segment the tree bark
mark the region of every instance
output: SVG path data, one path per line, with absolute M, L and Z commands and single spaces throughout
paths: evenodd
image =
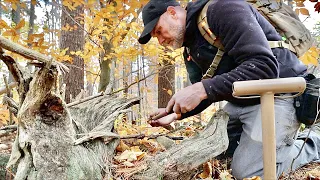
M 16 6 L 16 9 L 13 9 L 13 7 L 11 13 L 12 17 L 11 18 L 12 20 L 15 24 L 16 26 L 20 21 L 20 11 L 21 9 L 20 4 L 20 0 L 19 0 L 15 2 Z M 18 32 L 20 32 L 19 29 Z
M 148 165 L 144 170 L 135 175 L 135 178 L 143 180 L 151 179 L 161 179 L 172 180 L 191 179 L 195 175 L 195 171 L 197 167 L 206 162 L 212 159 L 220 154 L 227 149 L 229 142 L 226 129 L 229 118 L 227 114 L 221 110 L 214 115 L 209 123 L 205 129 L 197 135 L 189 139 L 185 140 L 180 144 L 173 146 L 165 152 L 159 154 L 153 158 L 147 159 Z
M 28 36 L 28 40 L 30 40 L 30 38 L 34 31 L 34 21 L 36 17 L 35 14 L 35 10 L 36 0 L 31 0 L 30 3 L 29 19 L 29 27 Z M 28 46 L 30 47 L 33 45 L 30 43 L 28 43 Z
M 98 90 L 98 92 L 105 91 L 110 81 L 111 74 L 110 76 L 111 69 L 110 68 L 112 61 L 115 61 L 115 59 L 110 58 L 112 59 L 103 60 L 103 59 L 104 58 L 99 58 L 102 59 L 102 61 L 100 64 L 101 73 L 100 76 L 100 80 Z M 104 57 L 104 56 L 105 55 L 101 56 Z
M 175 69 L 174 65 L 170 64 L 171 63 L 166 60 L 164 60 L 160 71 L 158 75 L 158 108 L 164 108 L 168 105 L 167 104 L 171 98 L 175 91 Z M 169 89 L 172 93 L 172 95 L 171 95 L 168 93 Z
M 74 106 L 70 108 L 70 112 L 58 93 L 57 84 L 57 70 L 53 66 L 50 68 L 41 68 L 30 83 L 30 87 L 20 108 L 18 114 L 19 125 L 17 138 L 14 143 L 12 152 L 8 166 L 18 163 L 18 167 L 15 179 L 101 179 L 105 176 L 111 176 L 111 162 L 115 148 L 118 142 L 117 138 L 110 136 L 113 126 L 114 121 L 121 110 L 125 109 L 136 103 L 136 99 L 131 100 L 117 99 L 111 97 L 101 96 L 95 99 Z M 75 145 L 77 138 L 89 137 L 87 141 L 81 141 L 88 143 Z M 94 133 L 96 136 L 89 136 Z
M 80 23 L 82 16 L 80 15 L 84 13 L 83 5 L 79 5 L 75 10 L 71 10 L 66 7 L 62 7 L 63 9 L 61 17 L 62 28 L 68 24 L 74 29 L 71 31 L 61 31 L 61 37 L 60 48 L 63 49 L 69 48 L 66 54 L 70 55 L 74 61 L 67 66 L 71 69 L 69 73 L 64 74 L 64 82 L 66 85 L 66 95 L 65 99 L 68 104 L 71 101 L 70 96 L 75 97 L 79 94 L 84 87 L 84 63 L 83 59 L 79 56 L 73 55 L 70 54 L 70 51 L 83 51 L 84 39 L 84 25 Z

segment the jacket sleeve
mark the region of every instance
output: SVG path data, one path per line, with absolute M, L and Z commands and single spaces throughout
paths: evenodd
M 181 119 L 182 119 L 195 115 L 200 113 L 212 104 L 212 101 L 208 100 L 210 99 L 206 99 L 202 101 L 201 102 L 194 110 L 193 108 L 193 110 L 186 113 L 182 113 L 181 115 Z
M 210 79 L 202 80 L 209 99 L 213 102 L 215 102 L 232 98 L 232 86 L 233 82 L 238 81 L 276 78 L 278 77 L 278 64 L 268 44 L 265 34 L 259 24 L 254 11 L 251 6 L 244 1 L 236 0 L 217 0 L 216 3 L 209 6 L 207 14 L 208 19 L 208 23 L 214 34 L 220 38 L 225 48 L 225 53 L 233 59 L 239 65 L 234 69 L 229 72 L 219 75 L 217 75 Z

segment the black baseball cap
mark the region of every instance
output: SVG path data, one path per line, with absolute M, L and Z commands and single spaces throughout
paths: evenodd
M 151 39 L 151 35 L 150 34 L 156 25 L 161 15 L 167 11 L 167 7 L 170 6 L 179 6 L 180 4 L 174 0 L 150 0 L 144 7 L 142 11 L 142 17 L 144 25 L 144 29 L 141 35 L 138 40 L 140 44 L 145 44 Z

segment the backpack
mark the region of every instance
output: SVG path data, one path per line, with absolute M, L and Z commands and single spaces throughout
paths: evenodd
M 299 96 L 294 98 L 294 106 L 296 110 L 297 119 L 302 123 L 306 125 L 306 126 L 310 126 L 314 124 L 320 118 L 319 114 L 320 106 L 320 90 L 319 92 L 320 84 L 320 79 L 315 77 L 313 74 L 308 74 L 308 75 L 304 77 L 307 83 L 306 88 L 303 94 Z
M 312 45 L 314 41 L 309 31 L 303 24 L 293 10 L 287 5 L 281 2 L 273 0 L 246 0 L 250 5 L 255 8 L 274 26 L 277 31 L 282 37 L 282 41 L 268 41 L 270 48 L 286 48 L 293 52 L 299 57 L 303 55 Z M 205 39 L 212 45 L 218 48 L 216 55 L 212 63 L 203 77 L 203 79 L 212 78 L 221 60 L 224 53 L 224 48 L 219 38 L 214 35 L 210 29 L 207 20 L 207 15 L 206 15 L 208 7 L 212 2 L 213 4 L 215 0 L 209 0 L 202 10 L 199 16 L 197 21 L 200 32 Z

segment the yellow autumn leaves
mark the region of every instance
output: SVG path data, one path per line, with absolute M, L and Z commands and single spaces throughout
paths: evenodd
M 300 56 L 300 60 L 306 65 L 310 65 L 309 64 L 313 65 L 318 66 L 319 62 L 318 62 L 320 51 L 320 49 L 314 46 L 312 47 L 301 57 Z

